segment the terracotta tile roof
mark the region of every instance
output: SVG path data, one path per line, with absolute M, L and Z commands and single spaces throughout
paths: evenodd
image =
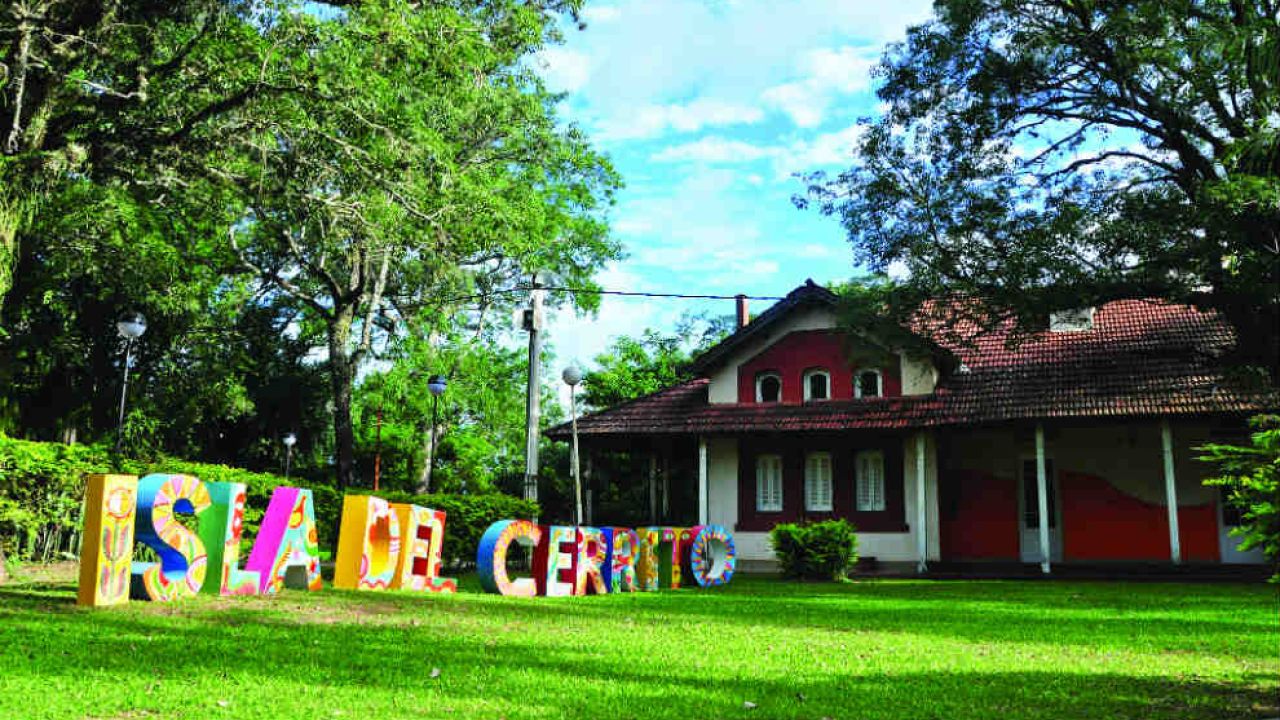
M 967 332 L 967 343 L 944 343 L 962 362 L 960 370 L 941 380 L 934 394 L 880 399 L 837 400 L 799 405 L 708 404 L 706 379 L 696 379 L 578 420 L 582 435 L 693 434 L 911 428 L 1028 419 L 1246 413 L 1280 407 L 1280 393 L 1245 389 L 1226 377 L 1220 360 L 1234 344 L 1234 333 L 1216 315 L 1185 306 L 1153 301 L 1115 301 L 1097 309 L 1092 330 L 1080 332 L 1044 332 L 1011 347 L 1007 326 L 988 333 Z M 567 435 L 567 425 L 548 431 L 554 438 Z

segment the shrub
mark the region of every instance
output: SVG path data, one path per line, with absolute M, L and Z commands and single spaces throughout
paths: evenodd
M 1224 487 L 1227 491 L 1227 501 L 1241 512 L 1242 525 L 1232 532 L 1242 538 L 1239 546 L 1242 551 L 1260 546 L 1275 571 L 1270 581 L 1280 583 L 1280 415 L 1259 415 L 1249 421 L 1256 431 L 1251 436 L 1251 444 L 1246 446 L 1210 444 L 1197 448 L 1204 453 L 1200 460 L 1217 464 L 1222 475 L 1205 480 L 1206 485 Z
M 792 578 L 830 580 L 843 580 L 857 562 L 857 539 L 854 526 L 842 519 L 800 524 L 792 523 L 777 524 L 770 532 L 770 539 L 784 575 Z

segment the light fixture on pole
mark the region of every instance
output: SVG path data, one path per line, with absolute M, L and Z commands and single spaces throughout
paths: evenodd
M 439 374 L 428 377 L 427 387 L 433 397 L 432 406 L 432 419 L 430 432 L 431 446 L 431 451 L 428 464 L 427 480 L 426 487 L 430 488 L 434 472 L 435 460 L 437 453 L 437 428 L 439 399 L 447 389 L 448 383 L 447 378 Z
M 295 434 L 291 432 L 285 434 L 282 438 L 282 442 L 286 448 L 286 456 L 285 479 L 289 479 L 291 467 L 291 455 L 293 446 L 297 443 L 297 438 Z
M 130 312 L 123 315 L 118 321 L 116 325 L 119 335 L 125 339 L 126 345 L 122 388 L 118 418 L 117 437 L 115 449 L 117 454 L 122 450 L 123 432 L 130 367 L 132 363 L 132 353 L 133 343 L 144 335 L 147 328 L 146 318 L 141 313 Z
M 572 440 L 571 453 L 571 467 L 575 490 L 575 524 L 580 525 L 583 520 L 582 494 L 579 464 L 579 448 L 576 421 L 576 386 L 583 380 L 583 372 L 575 365 L 570 365 L 563 370 L 562 379 L 570 387 Z

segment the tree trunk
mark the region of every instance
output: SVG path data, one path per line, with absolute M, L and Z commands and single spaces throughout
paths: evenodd
M 337 468 L 337 488 L 340 494 L 357 482 L 354 457 L 354 433 L 352 419 L 352 401 L 355 370 L 351 355 L 350 340 L 354 314 L 353 307 L 336 309 L 328 327 L 330 376 L 333 399 L 333 422 L 335 437 Z
M 20 210 L 15 203 L 0 195 L 0 307 L 2 307 L 6 296 L 13 284 L 13 272 L 18 259 L 17 233 L 20 222 Z
M 2 545 L 0 545 L 0 584 L 4 584 L 8 581 L 7 560 Z

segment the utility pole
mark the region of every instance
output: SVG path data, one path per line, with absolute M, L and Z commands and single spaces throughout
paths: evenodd
M 537 478 L 538 474 L 538 431 L 540 419 L 540 361 L 542 350 L 543 300 L 544 292 L 540 277 L 536 272 L 531 279 L 531 289 L 530 307 L 523 312 L 523 327 L 529 334 L 527 401 L 526 410 L 526 464 L 524 482 L 524 499 L 536 502 L 538 498 Z

